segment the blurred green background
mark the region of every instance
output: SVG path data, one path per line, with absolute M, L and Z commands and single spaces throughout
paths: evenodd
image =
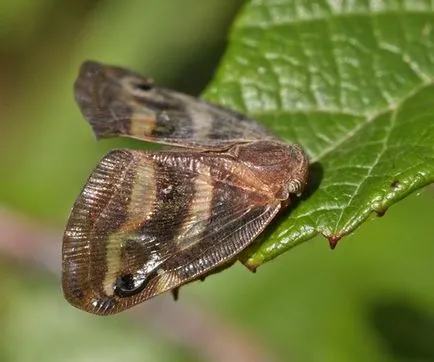
M 180 302 L 173 303 L 169 294 L 135 308 L 133 312 L 106 318 L 92 316 L 71 307 L 64 301 L 58 278 L 31 263 L 7 243 L 18 237 L 0 228 L 0 361 L 257 361 L 266 360 L 289 361 L 434 361 L 434 225 L 432 221 L 433 189 L 427 188 L 392 207 L 381 219 L 373 217 L 353 235 L 344 238 L 332 253 L 325 240 L 318 237 L 263 266 L 255 275 L 237 265 L 201 283 L 195 283 L 181 289 Z M 48 238 L 53 250 L 61 250 L 61 233 L 71 206 L 92 168 L 107 150 L 116 147 L 148 147 L 148 145 L 119 140 L 95 141 L 73 100 L 72 85 L 81 61 L 89 59 L 126 66 L 152 77 L 161 84 L 194 94 L 200 94 L 211 78 L 223 53 L 230 25 L 244 1 L 239 0 L 132 0 L 128 1 L 100 0 L 57 1 L 53 0 L 0 1 L 0 105 L 2 130 L 0 134 L 0 201 L 2 209 L 24 215 L 42 230 L 57 230 Z M 50 253 L 41 246 L 44 240 L 26 240 L 37 244 L 29 254 Z M 55 255 L 43 255 L 35 259 L 47 259 L 60 264 Z

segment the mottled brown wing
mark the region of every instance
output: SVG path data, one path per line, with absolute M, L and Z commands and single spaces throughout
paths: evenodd
M 79 75 L 75 83 L 75 97 L 85 118 L 89 121 L 97 138 L 124 136 L 154 142 L 185 147 L 204 149 L 224 149 L 231 145 L 255 140 L 274 139 L 276 138 L 259 124 L 239 113 L 185 94 L 162 88 L 153 85 L 152 81 L 124 68 L 103 65 L 96 62 L 89 61 L 84 63 L 81 67 Z
M 66 299 L 75 306 L 95 314 L 112 314 L 123 310 L 163 292 L 184 284 L 231 260 L 257 236 L 275 216 L 281 205 L 253 175 L 250 170 L 243 167 L 228 155 L 191 152 L 147 152 L 128 150 L 117 150 L 110 153 L 101 161 L 92 174 L 75 204 L 66 228 L 63 244 L 63 287 Z

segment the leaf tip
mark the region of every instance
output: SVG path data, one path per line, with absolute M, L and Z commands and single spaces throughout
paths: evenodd
M 385 214 L 387 210 L 387 208 L 383 208 L 385 209 L 375 210 L 375 212 L 378 218 L 379 217 L 383 217 Z
M 326 237 L 329 243 L 329 245 L 332 250 L 334 250 L 337 245 L 338 241 L 342 238 L 342 235 L 331 235 L 333 236 Z
M 257 269 L 259 265 L 253 262 L 249 261 L 245 264 L 244 264 L 250 272 L 255 273 L 256 273 Z

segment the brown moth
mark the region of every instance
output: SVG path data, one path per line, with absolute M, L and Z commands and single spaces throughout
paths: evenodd
M 86 61 L 82 66 L 75 84 L 75 96 L 84 116 L 89 122 L 97 138 L 123 136 L 175 146 L 172 150 L 155 152 L 127 149 L 113 150 L 101 160 L 89 178 L 73 207 L 63 238 L 63 289 L 65 297 L 71 304 L 86 311 L 101 315 L 117 313 L 159 294 L 198 279 L 236 260 L 239 253 L 254 241 L 280 210 L 289 205 L 291 196 L 302 193 L 307 181 L 308 159 L 303 150 L 297 145 L 283 143 L 257 123 L 241 114 L 178 92 L 154 86 L 152 81 L 126 69 Z

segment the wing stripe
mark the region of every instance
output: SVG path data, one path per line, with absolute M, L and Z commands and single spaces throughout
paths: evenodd
M 75 204 L 66 228 L 63 243 L 63 287 L 66 297 L 73 305 L 77 299 L 83 298 L 83 294 L 93 290 L 98 290 L 101 286 L 102 279 L 106 271 L 100 268 L 105 265 L 105 241 L 108 235 L 116 231 L 124 223 L 128 216 L 126 210 L 120 208 L 110 209 L 110 205 L 128 197 L 129 189 L 123 189 L 117 192 L 119 186 L 125 177 L 129 166 L 132 161 L 132 155 L 128 152 L 115 151 L 108 154 L 98 165 L 88 180 Z
M 199 163 L 196 165 L 197 169 L 197 175 L 193 180 L 194 194 L 191 200 L 190 207 L 182 225 L 176 235 L 175 241 L 179 251 L 184 250 L 200 240 L 200 237 L 207 228 L 212 211 L 212 202 L 214 190 L 214 183 L 211 174 L 210 166 L 203 163 Z M 187 243 L 184 241 L 186 240 L 190 241 Z
M 128 210 L 127 212 L 128 216 L 123 224 L 119 227 L 118 231 L 108 235 L 106 251 L 107 269 L 103 282 L 103 288 L 106 294 L 110 296 L 114 293 L 113 285 L 125 265 L 131 268 L 133 263 L 123 259 L 128 255 L 122 255 L 125 245 L 129 243 L 130 249 L 137 237 L 136 231 L 147 217 L 154 211 L 154 203 L 157 197 L 155 171 L 152 160 L 150 160 L 144 164 L 145 167 L 139 172 L 136 170 L 129 170 L 134 172 L 123 187 L 131 188 L 131 194 L 127 205 Z
M 163 255 L 167 254 L 167 248 L 171 248 L 173 241 L 182 230 L 184 221 L 188 216 L 194 195 L 195 181 L 195 176 L 193 172 L 189 174 L 184 174 L 180 177 L 179 172 L 180 168 L 178 164 L 167 164 L 165 153 L 153 153 L 154 166 L 156 174 L 165 176 L 157 178 L 156 187 L 156 201 L 152 213 L 137 232 L 139 235 L 143 235 L 155 238 L 159 242 L 151 243 L 147 243 L 144 247 L 152 245 L 153 249 L 149 250 L 150 254 L 156 254 Z M 179 162 L 184 161 L 180 158 Z

